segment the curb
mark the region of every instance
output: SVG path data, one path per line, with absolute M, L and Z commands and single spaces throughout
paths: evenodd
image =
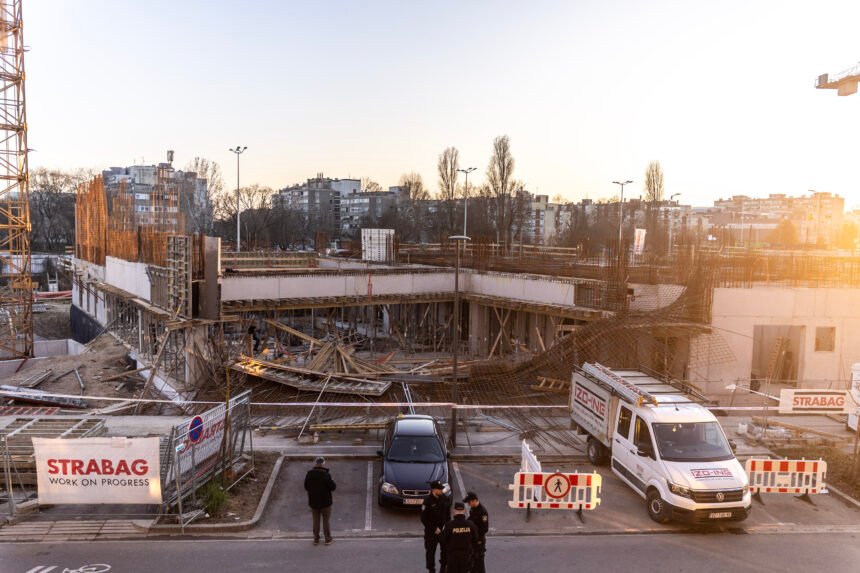
M 222 533 L 242 532 L 254 528 L 261 518 L 267 506 L 282 465 L 287 456 L 281 455 L 275 463 L 253 517 L 249 520 L 234 523 L 220 524 L 190 524 L 184 527 L 184 534 L 189 534 L 211 533 L 215 534 Z M 157 525 L 152 521 L 133 521 L 134 526 L 144 532 L 158 534 L 183 534 L 182 528 L 178 525 L 170 524 Z
M 827 484 L 827 491 L 846 502 L 860 509 L 860 502 L 852 497 L 846 493 L 836 488 L 829 484 Z

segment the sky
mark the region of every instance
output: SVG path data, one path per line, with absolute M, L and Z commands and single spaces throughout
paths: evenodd
M 515 175 L 530 191 L 572 200 L 616 197 L 615 180 L 633 179 L 624 195 L 641 196 L 644 171 L 651 160 L 662 162 L 667 193 L 685 204 L 708 205 L 721 196 L 829 191 L 846 197 L 846 208 L 860 207 L 860 94 L 838 98 L 834 91 L 813 89 L 816 76 L 849 68 L 860 60 L 860 2 L 840 1 L 510 1 L 336 1 L 24 0 L 29 139 L 31 167 L 93 169 L 165 161 L 167 149 L 175 150 L 175 165 L 182 168 L 197 155 L 220 163 L 228 188 L 235 185 L 236 165 L 230 146 L 247 146 L 241 165 L 242 184 L 258 183 L 278 189 L 321 173 L 336 178 L 369 177 L 385 186 L 396 185 L 402 173 L 419 172 L 432 192 L 438 190 L 437 157 L 448 145 L 459 148 L 462 167 L 476 166 L 469 183 L 482 183 L 495 136 L 508 134 L 516 162 Z

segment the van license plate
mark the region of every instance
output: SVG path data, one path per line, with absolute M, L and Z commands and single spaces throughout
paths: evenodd
M 405 498 L 407 499 L 403 499 L 403 503 L 409 505 L 419 505 L 423 503 L 423 499 L 417 498 Z
M 733 515 L 732 514 L 731 512 L 717 512 L 713 513 L 709 513 L 709 519 L 716 519 L 729 518 Z

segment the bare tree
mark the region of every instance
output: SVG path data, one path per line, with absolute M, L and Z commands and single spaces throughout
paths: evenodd
M 668 243 L 668 237 L 664 237 L 660 230 L 659 207 L 664 197 L 664 175 L 659 161 L 654 160 L 650 162 L 645 172 L 643 187 L 646 206 L 646 227 L 647 231 L 646 240 L 651 246 L 651 251 L 655 254 L 663 254 Z
M 656 204 L 662 201 L 664 196 L 664 175 L 659 161 L 650 161 L 645 173 L 644 184 L 644 195 L 647 202 L 652 204 Z
M 403 221 L 404 227 L 403 238 L 412 241 L 420 240 L 422 232 L 425 228 L 426 220 L 422 203 L 430 197 L 429 192 L 425 187 L 421 175 L 415 172 L 402 174 L 399 182 L 400 192 L 398 199 L 398 210 Z
M 439 199 L 443 202 L 442 212 L 437 214 L 444 215 L 443 225 L 441 225 L 445 232 L 449 233 L 454 230 L 456 205 L 455 200 L 457 189 L 457 183 L 459 164 L 459 151 L 454 147 L 447 147 L 439 156 L 437 166 L 439 178 Z
M 239 193 L 241 208 L 241 228 L 243 242 L 247 242 L 250 248 L 254 248 L 259 245 L 268 242 L 270 228 L 274 220 L 276 212 L 273 208 L 273 198 L 276 192 L 271 188 L 255 184 L 240 188 Z M 214 209 L 221 234 L 231 240 L 235 238 L 237 197 L 235 192 L 224 192 L 215 197 Z
M 38 168 L 31 171 L 29 175 L 31 223 L 31 242 L 34 250 L 44 250 L 50 252 L 60 252 L 64 246 L 73 244 L 75 239 L 75 191 L 78 185 L 92 177 L 92 171 L 81 169 L 69 172 L 42 168 Z
M 361 188 L 364 192 L 377 192 L 383 190 L 381 185 L 369 177 L 363 177 L 360 184 Z
M 496 203 L 495 216 L 496 228 L 500 241 L 505 245 L 509 244 L 512 227 L 512 198 L 518 183 L 513 177 L 515 162 L 511 152 L 510 138 L 506 135 L 496 137 L 493 143 L 493 152 L 486 173 L 487 183 Z
M 190 207 L 186 210 L 190 231 L 209 234 L 213 232 L 215 215 L 215 208 L 216 198 L 220 197 L 224 191 L 224 183 L 220 167 L 218 163 L 202 157 L 195 157 L 186 165 L 185 172 L 195 172 L 199 179 L 203 179 L 206 183 L 198 189 L 193 190 L 192 196 L 188 198 Z

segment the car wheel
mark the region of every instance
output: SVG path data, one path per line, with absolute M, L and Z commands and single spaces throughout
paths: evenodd
M 668 505 L 661 497 L 659 493 L 656 489 L 653 489 L 648 492 L 646 500 L 648 513 L 650 518 L 657 523 L 664 524 L 668 522 L 670 518 Z
M 604 447 L 599 441 L 592 437 L 590 437 L 587 442 L 587 456 L 589 461 L 592 465 L 599 466 L 604 464 Z

